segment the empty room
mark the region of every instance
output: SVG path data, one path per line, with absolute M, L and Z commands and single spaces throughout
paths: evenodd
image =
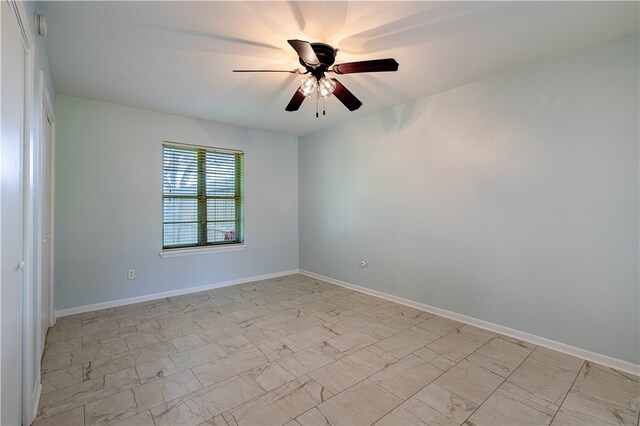
M 429 425 L 640 425 L 640 1 L 537 2 L 422 1 L 5 1 L 1 1 L 0 296 L 0 425 L 50 426 Z

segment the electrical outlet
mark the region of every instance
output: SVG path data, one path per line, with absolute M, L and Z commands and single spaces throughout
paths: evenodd
M 127 272 L 127 278 L 128 280 L 132 280 L 135 279 L 135 269 L 129 269 Z
M 360 266 L 363 271 L 366 271 L 368 267 L 368 263 L 364 260 L 361 260 L 360 262 Z

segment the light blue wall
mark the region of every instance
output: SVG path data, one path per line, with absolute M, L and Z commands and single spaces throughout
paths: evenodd
M 66 96 L 57 95 L 55 111 L 57 117 L 55 204 L 55 307 L 60 309 L 197 286 L 296 269 L 298 265 L 298 143 L 297 137 L 230 126 Z M 245 154 L 245 234 L 246 250 L 166 259 L 159 256 L 161 249 L 161 153 L 163 140 L 243 150 Z M 126 272 L 131 268 L 136 269 L 136 280 L 127 280 Z
M 639 42 L 636 34 L 578 54 L 491 78 L 348 122 L 325 131 L 300 138 L 299 177 L 300 201 L 300 268 L 324 275 L 534 334 L 638 364 L 639 360 L 639 113 Z M 369 261 L 368 271 L 360 270 L 359 260 Z

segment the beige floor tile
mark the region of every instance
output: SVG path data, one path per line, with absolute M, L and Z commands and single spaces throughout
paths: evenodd
M 525 349 L 532 351 L 536 348 L 536 345 L 516 338 L 504 335 L 498 335 L 497 338 L 504 340 L 508 342 L 516 344 L 520 346 Z
M 205 345 L 207 342 L 198 335 L 194 333 L 195 334 L 191 334 L 184 336 L 176 337 L 170 340 L 178 352 L 182 352 L 196 347 Z
M 352 361 L 357 364 L 360 364 L 370 369 L 371 373 L 372 374 L 381 370 L 396 362 L 396 358 L 380 349 L 374 346 L 367 347 L 348 356 L 347 359 Z
M 258 349 L 266 356 L 269 361 L 274 361 L 286 356 L 293 354 L 293 352 L 287 345 L 282 338 L 278 338 L 278 339 L 265 343 L 258 345 Z M 277 344 L 273 343 L 277 342 Z
M 461 326 L 450 333 L 442 337 L 427 345 L 429 349 L 453 361 L 458 362 L 479 348 L 492 338 L 494 334 L 486 334 L 478 331 L 479 329 L 472 328 L 468 326 Z
M 530 358 L 544 363 L 549 364 L 567 371 L 578 372 L 581 368 L 584 362 L 584 360 L 565 354 L 546 348 L 538 346 L 531 354 Z
M 150 411 L 146 411 L 141 413 L 127 418 L 112 424 L 115 426 L 155 426 Z
M 314 315 L 322 319 L 326 322 L 330 323 L 342 320 L 342 319 L 359 312 L 363 311 L 369 307 L 369 305 L 363 303 L 356 302 L 352 303 L 349 303 L 333 309 L 332 310 L 316 312 Z
M 105 375 L 114 374 L 120 371 L 130 368 L 135 368 L 136 362 L 135 356 L 125 355 L 112 359 L 98 360 L 87 363 L 83 365 L 83 377 L 84 381 L 98 379 L 105 376 Z
M 137 349 L 112 356 L 108 358 L 95 360 L 84 364 L 84 379 L 87 380 L 101 377 L 105 375 L 114 373 L 119 371 L 165 357 L 176 352 L 171 342 L 167 341 L 154 344 Z
M 268 310 L 262 307 L 253 307 L 253 308 L 232 312 L 230 316 L 235 322 L 240 323 L 258 319 L 262 316 L 268 314 L 269 312 Z
M 252 347 L 247 349 L 237 352 L 227 357 L 218 359 L 192 368 L 193 372 L 201 383 L 206 387 L 268 363 L 267 359 L 257 347 Z
M 580 395 L 570 392 L 564 401 L 552 424 L 560 426 L 561 425 L 571 426 L 582 425 L 588 426 L 597 425 L 626 425 L 630 426 L 638 424 L 638 415 L 611 405 Z
M 111 357 L 115 359 L 121 355 L 126 355 L 132 357 L 134 360 L 134 365 L 136 365 L 171 355 L 177 352 L 176 350 L 170 341 L 162 341 L 154 344 L 146 345 L 122 354 Z
M 359 316 L 352 316 L 330 323 L 322 324 L 326 327 L 331 331 L 338 334 L 344 334 L 354 330 L 359 329 L 371 323 L 368 318 L 363 318 Z
M 410 332 L 421 336 L 427 340 L 428 342 L 432 342 L 436 340 L 440 337 L 436 334 L 424 329 L 417 326 L 411 326 L 410 328 L 405 331 Z
M 319 404 L 334 395 L 312 380 L 307 377 L 295 380 L 231 410 L 230 414 L 238 425 L 280 425 L 284 424 Z
M 264 393 L 247 375 L 236 376 L 190 395 L 153 408 L 151 412 L 156 426 L 196 425 L 227 411 Z
M 220 358 L 226 357 L 228 355 L 220 346 L 215 343 L 209 343 L 209 344 L 182 352 L 169 355 L 169 358 L 177 365 L 185 368 L 189 368 Z
M 307 374 L 317 382 L 334 393 L 338 393 L 346 389 L 363 380 L 372 374 L 372 370 L 362 364 L 356 363 L 348 357 L 334 362 Z
M 539 401 L 508 383 L 503 383 L 473 414 L 467 421 L 467 424 L 476 426 L 487 425 L 487 426 L 496 425 L 510 426 L 515 425 L 546 425 L 550 424 L 556 412 L 558 407 L 543 401 Z
M 318 351 L 327 356 L 333 358 L 331 359 L 338 360 L 348 355 L 339 351 L 325 341 L 319 344 L 312 347 L 312 349 L 318 350 Z
M 233 354 L 241 350 L 249 348 L 255 346 L 247 337 L 240 333 L 239 335 L 224 339 L 216 340 L 216 342 L 225 352 L 229 354 Z
M 584 395 L 590 398 L 599 400 L 607 404 L 637 413 L 640 408 L 640 385 L 638 377 L 596 364 L 586 361 L 572 388 L 572 392 Z
M 83 369 L 82 365 L 77 365 L 71 367 L 52 370 L 41 375 L 42 393 L 43 394 L 75 384 L 83 383 Z
M 399 313 L 391 316 L 388 318 L 399 320 L 397 321 L 405 322 L 412 325 L 416 325 L 424 322 L 429 319 L 435 315 L 413 308 L 409 308 L 405 307 L 405 309 Z
M 398 333 L 398 330 L 384 325 L 379 323 L 369 323 L 369 324 L 357 330 L 366 333 L 380 340 L 386 339 L 386 338 Z
M 185 325 L 177 327 L 163 328 L 158 329 L 153 331 L 153 333 L 160 341 L 169 340 L 183 336 L 196 333 L 200 333 L 202 339 L 207 343 L 208 343 L 204 337 L 204 330 L 195 323 L 191 321 L 190 325 Z
M 328 340 L 325 342 L 341 352 L 348 353 L 353 353 L 378 341 L 378 339 L 368 334 L 358 331 L 351 331 Z
M 60 330 L 80 327 L 82 319 L 77 315 L 62 317 L 56 319 L 56 323 L 49 330 L 49 334 L 59 332 Z
M 86 334 L 82 336 L 83 342 L 83 347 L 88 348 L 109 341 L 120 338 L 126 340 L 127 337 L 135 336 L 140 331 L 139 326 L 130 326 L 128 327 L 114 327 L 105 331 L 99 333 L 93 334 Z
M 396 358 L 396 359 L 400 359 L 425 346 L 438 337 L 436 335 L 431 339 L 425 337 L 409 331 L 404 331 L 391 336 L 375 344 L 375 346 Z
M 45 345 L 45 350 L 43 356 L 50 356 L 73 352 L 71 351 L 78 350 L 83 348 L 83 340 L 82 336 L 77 338 L 63 341 L 59 342 L 51 342 L 47 341 Z
M 513 373 L 507 380 L 509 382 L 534 395 L 554 404 L 559 405 L 567 394 L 577 376 L 578 372 L 565 370 L 553 365 L 541 362 L 530 357 L 523 362 Z
M 433 383 L 431 383 L 416 394 L 413 398 L 417 399 L 436 410 L 445 417 L 452 422 L 459 424 L 463 423 L 474 411 L 478 406 L 472 402 L 441 387 Z
M 65 341 L 80 337 L 83 337 L 82 327 L 71 327 L 69 328 L 61 329 L 54 331 L 48 333 L 47 338 L 49 344 Z
M 385 318 L 383 319 L 378 321 L 377 324 L 393 329 L 397 330 L 397 332 L 405 331 L 406 330 L 412 326 L 411 324 L 404 323 L 391 318 Z
M 190 369 L 184 371 L 169 375 L 160 379 L 138 386 L 132 388 L 139 411 L 147 410 L 156 406 L 196 391 L 203 388 Z
M 52 354 L 48 355 L 46 353 L 43 357 L 41 364 L 41 373 L 47 373 L 59 369 L 68 368 L 72 366 L 72 356 L 71 351 L 67 353 Z
M 456 363 L 445 357 L 433 351 L 427 347 L 423 347 L 414 352 L 413 354 L 429 362 L 433 365 L 438 368 L 442 371 L 446 371 L 456 365 Z
M 338 424 L 441 425 L 462 424 L 547 424 L 552 418 L 556 424 L 638 424 L 638 377 L 593 364 L 577 358 L 371 296 L 302 276 L 293 275 L 61 318 L 48 332 L 42 364 L 43 392 L 35 426 L 113 423 L 124 425 L 196 425 L 223 426 L 281 424 L 292 426 Z
M 295 376 L 287 371 L 274 361 L 270 363 L 248 371 L 247 374 L 258 384 L 267 391 L 272 390 L 295 379 Z
M 499 338 L 495 338 L 490 341 L 468 356 L 467 360 L 505 378 L 509 376 L 525 359 L 531 352 L 532 350 L 511 342 Z
M 112 340 L 102 341 L 94 345 L 82 349 L 76 350 L 72 352 L 72 365 L 80 365 L 92 361 L 107 358 L 129 351 L 129 348 L 124 339 L 114 339 Z
M 433 333 L 439 336 L 443 336 L 449 333 L 463 325 L 462 323 L 439 316 L 434 316 L 426 321 L 419 324 L 417 326 Z
M 165 377 L 183 370 L 189 367 L 179 366 L 168 357 L 163 358 L 138 365 L 135 368 L 142 384 L 150 381 Z
M 289 334 L 277 325 L 273 325 L 262 329 L 251 331 L 244 334 L 254 345 L 261 345 L 269 342 L 275 340 L 282 338 Z
M 217 415 L 210 419 L 199 424 L 198 426 L 230 426 L 234 424 L 232 420 L 231 424 L 225 419 L 224 415 Z
M 370 377 L 370 380 L 403 399 L 407 399 L 444 373 L 439 369 L 423 359 L 413 355 L 409 355 L 384 369 Z
M 290 335 L 286 337 L 282 338 L 283 343 L 294 352 L 296 352 L 316 345 L 335 337 L 337 334 L 328 330 L 324 327 L 320 326 L 321 327 L 316 327 Z
M 209 343 L 214 343 L 219 340 L 228 338 L 242 334 L 246 331 L 236 324 L 232 323 L 227 323 L 219 325 L 212 325 L 209 323 L 205 323 L 199 322 L 200 326 L 202 330 L 199 334 L 203 339 Z
M 90 425 L 94 425 L 111 424 L 131 416 L 137 414 L 138 410 L 135 398 L 131 390 L 127 390 L 103 399 L 89 403 L 85 407 L 85 424 Z
M 404 309 L 411 309 L 394 302 L 386 301 L 384 303 L 378 305 L 367 310 L 367 314 L 368 313 L 374 316 L 379 319 L 383 319 L 400 313 Z
M 458 329 L 462 334 L 470 337 L 476 340 L 480 340 L 481 341 L 486 342 L 499 335 L 494 332 L 467 324 L 464 324 Z
M 484 400 L 500 386 L 504 379 L 490 371 L 464 360 L 435 380 L 434 383 L 445 389 L 470 401 L 477 405 L 481 404 Z
M 140 383 L 134 368 L 132 368 L 99 378 L 90 380 L 79 384 L 73 385 L 42 395 L 40 401 L 40 406 L 38 412 L 38 419 L 55 415 L 68 410 L 72 408 L 79 407 L 88 403 L 102 399 L 128 389 Z
M 64 412 L 39 420 L 35 421 L 32 426 L 85 426 L 84 411 L 84 407 L 80 406 Z
M 375 423 L 376 426 L 400 426 L 417 425 L 436 426 L 440 425 L 445 426 L 453 426 L 459 424 L 452 421 L 436 410 L 418 399 L 414 398 L 408 400 Z
M 316 327 L 321 326 L 324 322 L 323 320 L 313 315 L 308 315 L 301 317 L 280 323 L 278 326 L 289 334 L 292 334 L 307 330 Z
M 140 332 L 133 336 L 129 337 L 125 339 L 128 346 L 130 350 L 141 348 L 152 344 L 161 342 L 162 339 L 157 335 L 153 333 L 147 332 Z
M 297 417 L 296 421 L 303 426 L 330 426 L 329 422 L 321 411 L 316 408 L 311 409 Z
M 374 423 L 403 402 L 401 399 L 372 382 L 368 380 L 365 380 L 339 394 L 319 405 L 318 408 L 331 425 L 368 425 Z
M 334 358 L 323 353 L 320 349 L 312 347 L 283 357 L 276 361 L 281 367 L 296 377 L 299 377 L 324 366 L 334 361 Z

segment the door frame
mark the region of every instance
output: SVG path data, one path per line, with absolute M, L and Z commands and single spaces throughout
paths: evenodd
M 38 129 L 37 154 L 38 162 L 37 166 L 38 192 L 38 216 L 35 242 L 41 242 L 45 236 L 42 233 L 41 213 L 43 208 L 43 189 L 39 185 L 44 182 L 50 198 L 49 216 L 50 230 L 49 282 L 42 284 L 48 288 L 49 294 L 49 315 L 47 322 L 50 328 L 55 322 L 53 307 L 53 246 L 54 234 L 53 227 L 54 197 L 54 179 L 55 117 L 50 94 L 44 78 L 44 73 L 41 69 L 38 73 L 36 102 L 38 106 Z M 42 311 L 41 298 L 37 297 L 37 303 L 35 315 L 37 322 L 36 336 L 38 336 L 38 342 L 42 333 Z M 33 263 L 37 270 L 37 278 L 36 283 L 41 283 L 42 278 L 40 274 L 42 261 L 42 244 L 38 244 L 36 250 L 37 262 Z M 44 155 L 46 143 L 49 143 L 49 176 L 44 176 Z M 45 140 L 45 129 L 41 126 L 46 118 L 50 122 L 49 141 Z M 43 350 L 38 343 L 35 355 L 39 358 Z

